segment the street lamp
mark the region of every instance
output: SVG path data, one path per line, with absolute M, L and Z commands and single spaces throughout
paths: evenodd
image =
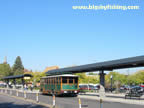
M 112 92 L 112 81 L 113 75 L 110 76 L 111 80 L 111 94 Z

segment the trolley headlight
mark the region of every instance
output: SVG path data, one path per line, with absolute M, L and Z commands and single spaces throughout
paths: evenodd
M 74 91 L 74 93 L 77 93 L 77 91 Z
M 64 91 L 64 93 L 67 93 L 67 91 Z

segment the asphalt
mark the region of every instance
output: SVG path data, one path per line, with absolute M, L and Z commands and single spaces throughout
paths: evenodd
M 17 99 L 16 97 L 12 97 L 7 95 L 0 95 L 0 108 L 47 108 L 41 105 L 39 105 L 26 101 L 25 101 L 21 99 Z M 56 97 L 56 102 L 57 108 L 79 108 L 78 102 L 78 98 L 76 97 Z M 144 106 L 142 105 L 138 105 L 126 104 L 115 102 L 104 102 L 103 104 L 103 108 L 143 108 Z M 88 105 L 88 108 L 100 108 L 100 104 L 99 101 L 87 99 L 81 99 L 82 106 L 83 105 Z M 46 95 L 40 95 L 41 99 L 41 101 L 48 104 L 49 103 L 51 102 L 47 101 L 53 97 Z M 35 94 L 31 94 L 29 95 L 33 95 Z
M 80 95 L 77 97 L 56 97 L 56 107 L 59 108 L 79 108 L 79 97 L 81 100 L 82 105 L 87 105 L 89 106 L 84 108 L 101 108 L 100 107 L 99 97 L 92 94 L 88 95 L 88 94 L 84 95 Z M 103 102 L 103 108 L 144 108 L 143 100 L 131 99 L 126 99 L 128 100 L 123 99 L 122 95 L 116 95 L 120 97 L 115 99 L 113 94 L 110 95 L 113 97 L 106 97 Z M 2 98 L 0 97 L 1 100 L 0 101 L 5 104 L 5 103 L 10 103 L 11 105 L 11 103 L 15 105 L 20 104 L 20 103 L 25 106 L 30 105 L 32 105 L 27 108 L 35 107 L 37 108 L 37 106 L 33 106 L 33 104 L 31 103 L 21 103 L 22 100 L 17 99 L 15 90 L 11 93 L 16 97 L 11 97 L 9 96 L 11 95 L 6 95 L 5 98 Z M 40 104 L 41 103 L 43 103 L 47 105 L 52 105 L 52 100 L 53 100 L 52 96 L 48 95 L 44 95 L 40 94 L 39 97 Z M 36 95 L 37 94 L 28 92 L 27 95 L 27 99 L 25 100 L 31 100 L 36 101 Z M 23 98 L 23 92 L 19 92 L 19 97 Z M 8 99 L 8 101 L 7 100 L 8 97 L 13 98 L 13 99 L 12 103 L 11 101 L 9 102 L 10 99 Z M 0 108 L 14 108 L 12 107 L 1 107 L 0 105 Z M 14 102 L 13 101 L 15 100 L 16 98 L 16 101 Z M 10 93 L 9 91 L 8 94 Z M 28 107 L 23 107 L 26 108 Z M 85 107 L 81 107 L 83 108 Z
M 78 99 L 80 98 L 81 100 L 81 104 L 84 105 L 88 105 L 88 108 L 100 108 L 100 104 L 99 100 L 92 99 L 85 97 L 86 98 L 78 97 L 56 97 L 56 104 L 58 108 L 79 108 L 79 104 Z M 142 105 L 128 104 L 117 102 L 111 102 L 113 101 L 109 102 L 105 101 L 103 103 L 103 108 L 144 108 L 144 106 Z M 46 100 L 51 98 L 51 96 L 45 95 L 40 95 L 42 101 L 45 101 L 46 103 L 50 103 L 48 101 L 46 102 Z
M 0 95 L 0 108 L 48 108 L 41 105 L 36 104 L 26 101 L 12 97 L 4 95 Z
M 103 101 L 108 102 L 117 102 L 127 104 L 133 104 L 140 105 L 144 105 L 144 94 L 141 98 L 135 97 L 130 97 L 132 98 L 128 97 L 125 99 L 125 94 L 120 94 L 106 93 L 104 99 L 103 97 Z M 89 99 L 95 100 L 99 101 L 100 99 L 99 94 L 97 93 L 87 93 L 79 95 L 80 98 Z

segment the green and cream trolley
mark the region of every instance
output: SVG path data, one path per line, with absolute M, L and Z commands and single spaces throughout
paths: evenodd
M 48 76 L 41 78 L 40 83 L 40 89 L 43 94 L 52 94 L 54 93 L 56 95 L 70 95 L 77 96 L 78 92 L 79 94 L 79 89 L 78 76 L 74 75 L 68 75 L 64 74 L 66 75 L 58 75 L 52 76 Z

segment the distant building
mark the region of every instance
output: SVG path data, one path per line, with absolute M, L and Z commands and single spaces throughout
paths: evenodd
M 3 64 L 7 64 L 7 57 L 5 56 Z
M 4 84 L 6 82 L 0 81 L 0 84 Z
M 50 70 L 59 69 L 59 67 L 57 66 L 52 66 L 50 67 L 46 67 L 44 71 L 45 72 L 49 71 Z
M 31 74 L 32 72 L 32 70 L 24 69 L 24 74 Z

